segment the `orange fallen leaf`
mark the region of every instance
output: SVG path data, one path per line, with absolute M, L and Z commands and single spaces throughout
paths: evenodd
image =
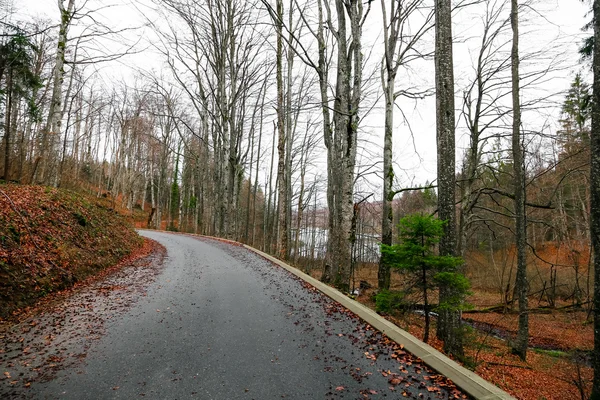
M 389 381 L 390 384 L 395 386 L 400 384 L 402 380 L 400 378 L 396 377 L 395 378 L 391 378 Z

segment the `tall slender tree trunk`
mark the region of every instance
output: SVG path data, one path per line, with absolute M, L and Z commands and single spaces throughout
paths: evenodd
M 297 217 L 296 224 L 296 233 L 294 247 L 294 263 L 298 266 L 299 258 L 299 246 L 301 229 L 303 213 L 304 204 L 303 202 L 304 198 L 305 180 L 305 168 L 303 165 L 301 168 L 300 185 L 300 189 L 298 201 Z
M 381 0 L 384 29 L 384 56 L 381 69 L 381 76 L 385 102 L 385 116 L 383 158 L 383 181 L 382 204 L 382 233 L 381 244 L 391 246 L 393 241 L 393 214 L 392 203 L 393 197 L 392 188 L 394 176 L 392 161 L 393 133 L 393 116 L 395 81 L 397 69 L 394 57 L 398 35 L 396 28 L 397 24 L 396 5 L 392 1 L 390 13 L 390 22 L 388 23 L 386 4 L 385 0 Z M 379 290 L 389 289 L 391 278 L 390 266 L 382 255 L 379 260 L 378 277 L 378 286 Z
M 292 199 L 293 195 L 292 188 L 292 147 L 294 140 L 295 132 L 297 124 L 297 112 L 294 124 L 292 121 L 292 107 L 294 51 L 288 46 L 286 54 L 287 58 L 286 70 L 287 74 L 286 79 L 285 108 L 286 146 L 285 168 L 286 184 L 286 207 L 285 211 L 286 215 L 286 231 L 285 235 L 287 243 L 286 256 L 289 260 L 292 235 Z M 293 26 L 293 2 L 290 2 L 288 13 L 288 26 Z M 288 41 L 291 43 L 293 39 L 293 35 L 291 31 L 288 36 Z
M 387 81 L 384 88 L 385 100 L 385 120 L 384 137 L 383 160 L 383 177 L 382 210 L 382 244 L 391 246 L 393 241 L 393 211 L 392 207 L 393 193 L 392 188 L 394 177 L 394 172 L 392 162 L 393 130 L 393 112 L 394 100 L 395 78 L 395 71 L 388 69 L 385 80 Z M 378 290 L 389 289 L 391 278 L 390 266 L 385 261 L 384 257 L 380 257 L 378 273 Z
M 64 69 L 66 48 L 68 37 L 68 31 L 73 15 L 75 0 L 70 0 L 66 8 L 64 6 L 64 0 L 58 0 L 58 4 L 61 15 L 55 65 L 53 76 L 53 87 L 47 123 L 42 136 L 42 143 L 39 155 L 34 164 L 31 181 L 35 183 L 35 179 L 38 166 L 41 162 L 40 178 L 39 181 L 44 182 L 48 181 L 47 173 L 49 160 L 48 156 L 51 152 L 52 148 L 56 142 L 56 138 L 60 135 L 62 122 L 63 111 L 62 98 L 62 87 L 65 73 Z
M 594 0 L 593 7 L 594 40 L 593 59 L 593 80 L 592 125 L 590 138 L 591 144 L 590 154 L 591 158 L 590 177 L 591 191 L 590 216 L 590 229 L 593 254 L 594 276 L 594 295 L 593 299 L 594 321 L 594 348 L 592 358 L 594 373 L 591 400 L 600 400 L 600 0 Z
M 252 213 L 252 224 L 253 228 L 252 233 L 251 244 L 254 248 L 255 244 L 256 231 L 258 226 L 256 222 L 257 206 L 257 194 L 258 186 L 259 170 L 261 155 L 261 149 L 263 129 L 263 123 L 264 119 L 263 116 L 264 108 L 265 92 L 264 90 L 261 99 L 260 115 L 259 134 L 256 161 L 256 167 L 254 180 L 253 193 L 253 198 L 252 202 L 253 206 Z M 264 244 L 264 235 L 266 231 L 263 231 L 263 246 Z
M 337 27 L 333 28 L 331 21 L 327 21 L 332 29 L 336 31 L 338 49 L 334 107 L 334 126 L 333 137 L 325 138 L 328 152 L 328 200 L 330 216 L 326 262 L 330 267 L 329 279 L 333 281 L 335 286 L 345 291 L 349 290 L 353 235 L 352 219 L 354 212 L 354 188 L 355 168 L 357 149 L 358 115 L 362 93 L 362 48 L 361 44 L 363 15 L 363 1 L 354 0 L 347 2 L 336 0 L 335 5 L 337 16 Z M 350 32 L 348 32 L 346 18 L 350 23 Z M 323 134 L 328 135 L 327 129 Z
M 335 169 L 333 129 L 331 119 L 328 90 L 329 86 L 328 81 L 328 62 L 326 54 L 326 44 L 324 32 L 325 21 L 323 10 L 323 0 L 317 0 L 318 16 L 317 41 L 318 41 L 318 67 L 319 85 L 322 108 L 323 134 L 324 141 L 327 151 L 327 189 L 326 194 L 328 213 L 327 212 L 328 224 L 327 238 L 328 244 L 332 242 L 332 237 L 335 231 L 334 216 L 335 207 L 332 181 L 333 182 Z M 331 266 L 327 263 L 331 262 L 326 258 L 324 269 L 321 280 L 326 283 L 332 282 Z
M 520 93 L 519 80 L 519 49 L 518 16 L 518 0 L 511 0 L 511 24 L 513 35 L 511 54 L 512 96 L 513 115 L 512 136 L 513 171 L 515 202 L 516 238 L 517 260 L 517 268 L 515 288 L 518 298 L 519 316 L 517 337 L 511 351 L 525 361 L 528 344 L 529 329 L 528 324 L 528 302 L 527 259 L 526 246 L 527 240 L 525 206 L 526 197 L 525 184 L 524 155 L 520 131 L 521 123 Z
M 454 90 L 451 4 L 451 0 L 436 0 L 435 7 L 435 66 L 436 88 L 436 111 L 438 196 L 438 214 L 440 219 L 446 222 L 443 235 L 439 244 L 439 251 L 441 256 L 456 256 L 456 225 L 455 192 L 456 179 L 455 172 L 455 123 Z M 460 333 L 461 321 L 459 311 L 442 310 L 438 318 L 437 333 L 438 338 L 444 341 L 444 349 L 447 353 L 462 357 L 464 353 L 462 337 Z M 444 302 L 453 296 L 452 289 L 445 287 L 440 287 L 440 303 Z
M 277 0 L 276 5 L 277 18 L 275 22 L 277 37 L 276 62 L 277 107 L 278 153 L 278 168 L 277 172 L 278 186 L 278 229 L 277 246 L 278 258 L 286 260 L 288 255 L 288 242 L 289 244 L 287 213 L 288 204 L 286 180 L 290 178 L 286 176 L 286 136 L 285 117 L 286 111 L 284 103 L 283 72 L 283 0 Z
M 263 251 L 271 254 L 272 231 L 271 227 L 273 223 L 273 214 L 272 210 L 273 198 L 273 187 L 272 183 L 273 179 L 274 156 L 275 152 L 275 146 L 277 135 L 276 126 L 273 133 L 273 136 L 271 150 L 271 159 L 269 171 L 268 188 L 268 197 L 266 210 L 264 214 L 264 233 L 265 241 Z
M 4 150 L 4 170 L 3 179 L 8 182 L 10 178 L 10 158 L 11 148 L 10 144 L 11 136 L 12 124 L 13 100 L 13 91 L 12 87 L 13 83 L 13 73 L 12 67 L 7 77 L 7 82 L 6 87 L 8 88 L 7 92 L 8 99 L 6 109 L 5 121 Z

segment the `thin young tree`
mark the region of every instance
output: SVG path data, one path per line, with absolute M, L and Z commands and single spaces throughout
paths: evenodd
M 446 278 L 453 274 L 457 266 L 463 262 L 459 257 L 435 255 L 435 247 L 444 233 L 444 222 L 431 216 L 419 214 L 412 214 L 401 219 L 399 225 L 399 233 L 400 243 L 392 246 L 381 245 L 382 255 L 391 266 L 404 270 L 416 278 L 417 284 L 422 293 L 425 322 L 423 342 L 427 343 L 429 339 L 430 317 L 430 292 L 440 285 L 435 282 L 440 282 L 442 277 Z M 463 293 L 468 287 L 468 283 L 464 277 L 460 280 L 456 275 L 452 277 L 453 286 L 462 288 Z M 444 308 L 452 308 L 447 303 Z

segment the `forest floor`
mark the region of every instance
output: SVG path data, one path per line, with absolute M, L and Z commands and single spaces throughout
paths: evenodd
M 529 328 L 530 340 L 526 363 L 511 353 L 510 340 L 516 336 L 518 313 L 508 310 L 504 311 L 497 308 L 499 295 L 482 291 L 473 288 L 473 293 L 467 300 L 475 309 L 463 313 L 463 320 L 468 328 L 464 339 L 466 358 L 464 365 L 517 398 L 530 400 L 573 399 L 586 399 L 590 392 L 593 373 L 591 366 L 590 353 L 593 347 L 593 328 L 589 313 L 584 310 L 574 310 L 566 304 L 561 304 L 554 308 L 532 308 L 529 320 Z M 424 328 L 424 318 L 418 314 L 398 312 L 385 317 L 418 338 L 423 338 Z M 377 267 L 362 267 L 357 271 L 356 282 L 366 281 L 374 288 L 365 290 L 357 297 L 358 301 L 374 309 L 375 305 L 373 297 L 377 283 Z M 435 338 L 435 319 L 431 331 L 429 344 L 441 351 L 444 344 Z M 394 273 L 392 287 L 399 286 L 400 277 Z M 315 270 L 311 275 L 319 277 L 320 271 Z M 491 308 L 497 311 L 485 311 Z
M 115 265 L 142 248 L 143 240 L 135 231 L 126 216 L 112 208 L 109 199 L 86 196 L 79 193 L 46 187 L 8 184 L 0 184 L 0 320 L 10 318 L 14 311 L 33 304 L 39 299 L 51 293 L 70 288 L 76 283 Z
M 42 187 L 0 184 L 0 326 L 3 319 L 18 319 L 31 311 L 28 307 L 49 293 L 73 291 L 97 274 L 103 275 L 119 267 L 120 263 L 148 254 L 152 246 L 142 241 L 130 225 L 131 212 L 114 210 L 115 202 L 105 198 L 86 197 L 78 193 Z M 498 310 L 499 295 L 475 289 L 468 301 L 476 308 L 462 315 L 467 326 L 471 327 L 465 337 L 466 366 L 519 399 L 583 399 L 589 394 L 593 372 L 590 363 L 590 352 L 593 347 L 593 329 L 589 313 L 584 310 L 574 310 L 565 303 L 553 308 L 533 307 L 530 316 L 530 346 L 525 363 L 510 353 L 510 342 L 517 330 L 517 312 Z M 398 312 L 385 317 L 419 338 L 423 337 L 424 321 L 420 315 Z M 367 281 L 373 288 L 377 287 L 377 269 L 373 266 L 358 268 L 355 282 Z M 374 288 L 361 293 L 357 300 L 375 309 L 373 298 Z M 431 336 L 430 344 L 441 350 L 443 344 Z M 399 289 L 401 276 L 394 274 L 393 286 Z M 136 220 L 148 218 L 140 209 Z M 52 302 L 53 295 L 45 298 L 41 303 Z M 318 277 L 320 271 L 314 270 L 313 276 Z M 536 305 L 535 299 L 531 299 L 531 304 Z

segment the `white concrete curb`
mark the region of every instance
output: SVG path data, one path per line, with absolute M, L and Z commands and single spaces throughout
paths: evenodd
M 360 303 L 351 299 L 337 290 L 323 283 L 295 268 L 261 251 L 246 245 L 242 246 L 260 255 L 270 261 L 282 267 L 313 286 L 324 294 L 336 301 L 354 313 L 366 322 L 399 344 L 403 344 L 405 349 L 422 360 L 426 364 L 451 380 L 461 389 L 474 398 L 484 400 L 515 399 L 507 393 L 449 358 L 434 348 L 424 343 L 379 315 L 374 311 Z

